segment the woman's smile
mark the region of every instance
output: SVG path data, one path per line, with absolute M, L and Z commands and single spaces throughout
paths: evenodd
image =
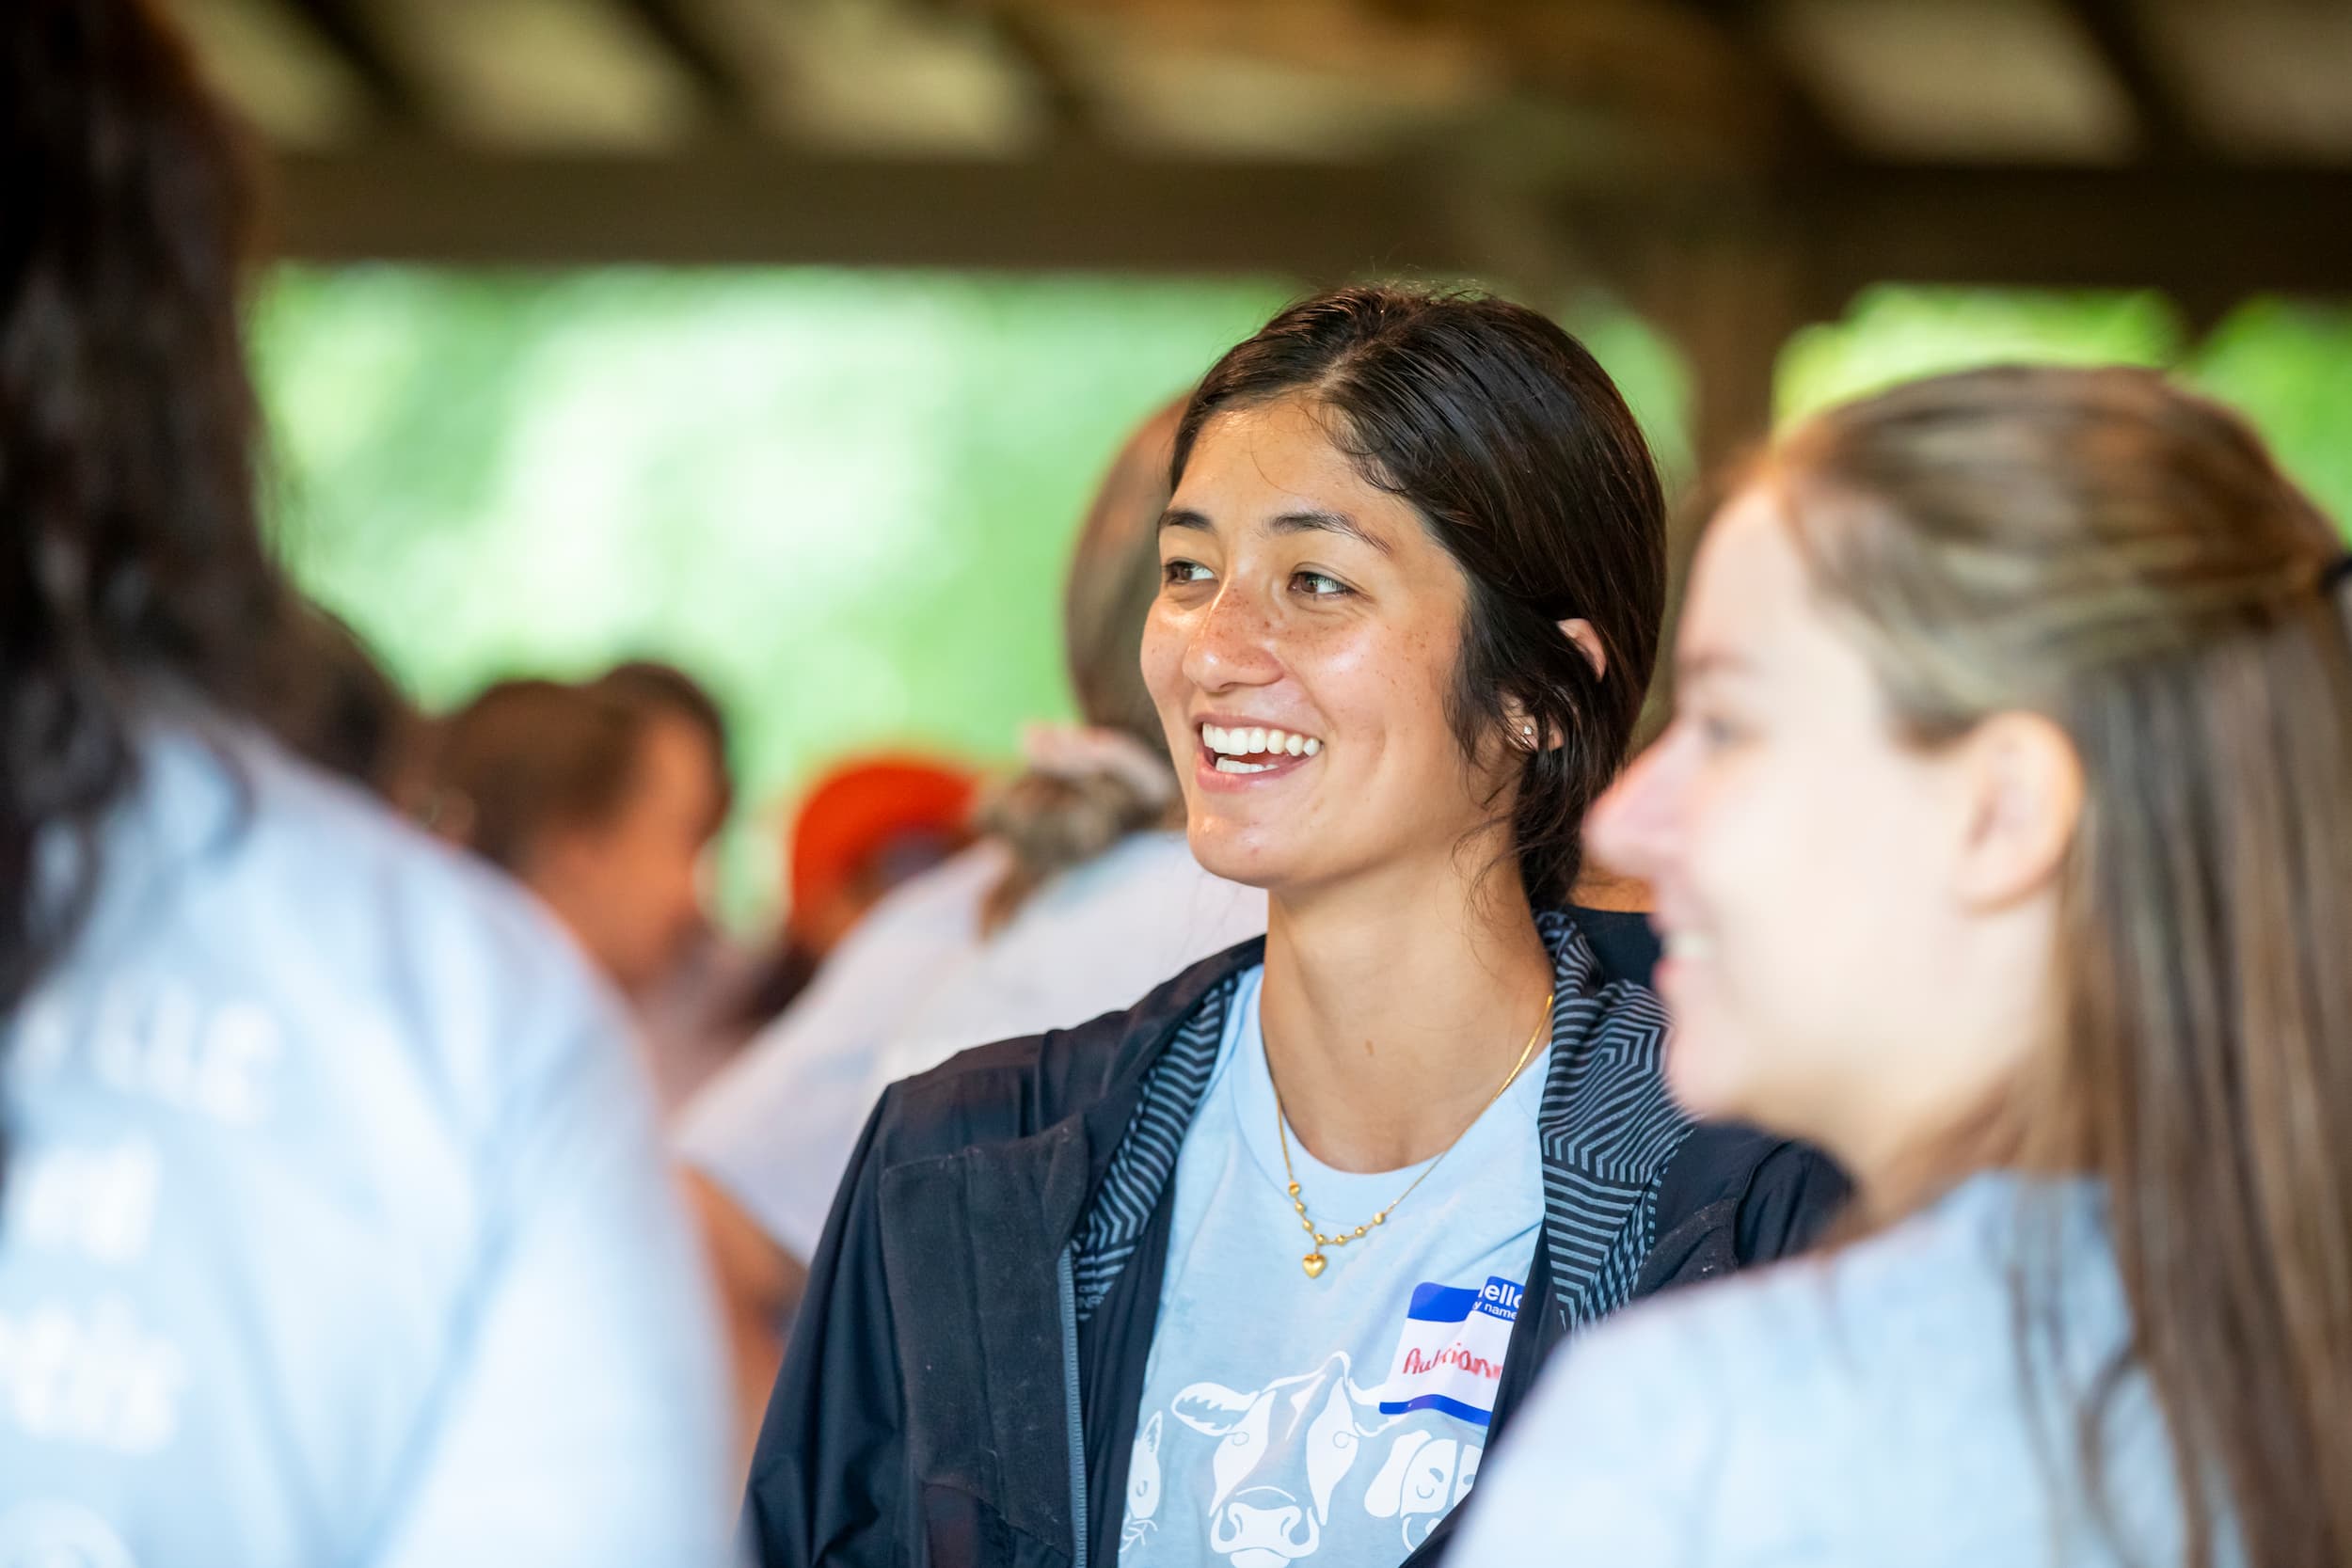
M 1197 740 L 1195 782 L 1200 788 L 1234 791 L 1287 779 L 1314 762 L 1325 747 L 1320 736 L 1280 724 L 1250 721 L 1247 718 L 1219 714 L 1202 718 L 1193 726 Z

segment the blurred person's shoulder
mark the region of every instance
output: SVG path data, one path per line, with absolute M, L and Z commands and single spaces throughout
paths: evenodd
M 132 882 L 91 940 L 121 942 L 142 928 L 157 942 L 150 950 L 278 1016 L 293 1037 L 321 1044 L 316 1066 L 374 1071 L 402 1068 L 424 1078 L 440 1109 L 460 1117 L 495 1116 L 515 1089 L 583 1052 L 632 1060 L 623 1006 L 564 932 L 523 890 L 477 859 L 405 823 L 380 801 L 248 733 L 206 736 L 174 729 L 154 735 L 142 749 L 143 781 L 106 877 Z
M 1215 877 L 1199 866 L 1181 832 L 1147 832 L 1131 835 L 1103 854 L 1060 875 L 1032 895 L 1005 927 L 977 947 L 959 972 L 946 974 L 919 1012 L 910 1019 L 898 1052 L 902 1074 L 931 1065 L 954 1047 L 1066 1026 L 1132 1004 L 1185 969 L 1265 931 L 1265 893 Z
M 1522 1430 L 1534 1461 L 1565 1424 L 1612 1431 L 1611 1446 L 1677 1456 L 1669 1470 L 1722 1518 L 1741 1520 L 1742 1548 L 1724 1560 L 1784 1560 L 1773 1550 L 1843 1562 L 1908 1519 L 1972 1520 L 1926 1562 L 1989 1560 L 1977 1550 L 2028 1538 L 2046 1524 L 2026 1500 L 2040 1494 L 2031 1465 L 2037 1429 L 2057 1431 L 2026 1380 L 2012 1291 L 2019 1238 L 2046 1234 L 2058 1242 L 2058 1285 L 2077 1375 L 2120 1347 L 2127 1329 L 2105 1244 L 2077 1191 L 2056 1185 L 2045 1193 L 2001 1176 L 1979 1178 L 1909 1221 L 1838 1249 L 1746 1271 L 1728 1280 L 1661 1295 L 1597 1326 L 1578 1342 L 1541 1394 L 1549 1409 Z M 2015 1499 L 2015 1509 L 1984 1509 L 1990 1498 Z M 1577 1461 L 1561 1466 L 1572 1478 L 1588 1471 Z M 2057 1228 L 2037 1233 L 2040 1213 Z
M 885 1088 L 877 1117 L 877 1145 L 885 1163 L 917 1159 L 1034 1134 L 1065 1120 L 1092 1114 L 1107 1101 L 1132 1100 L 1153 1062 L 1219 987 L 1263 959 L 1263 939 L 1254 939 L 1194 962 L 1125 1005 L 1068 1024 L 1018 1034 L 954 1053 Z

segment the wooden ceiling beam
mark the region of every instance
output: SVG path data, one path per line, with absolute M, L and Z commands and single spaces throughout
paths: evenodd
M 616 0 L 619 7 L 649 36 L 694 87 L 707 107 L 720 119 L 738 121 L 753 119 L 759 94 L 733 58 L 715 42 L 676 0 Z
M 375 144 L 330 153 L 283 152 L 277 163 L 280 251 L 315 261 L 399 260 L 462 264 L 804 264 L 1280 273 L 1308 277 L 1344 277 L 1390 268 L 1457 266 L 1470 260 L 1448 232 L 1423 171 L 1402 167 L 1350 169 L 1295 163 L 1155 160 L 1088 146 L 1014 161 L 866 159 L 796 153 L 753 136 L 713 138 L 670 157 L 516 154 L 459 147 Z
M 1790 71 L 1772 32 L 1769 0 L 1677 0 L 1715 30 L 1728 49 L 1743 61 L 1782 143 L 1779 151 L 1785 163 L 1801 166 L 1843 161 L 1852 152 L 1846 139 L 1829 120 L 1808 87 Z
M 405 124 L 424 119 L 424 105 L 413 81 L 389 52 L 362 0 L 291 0 L 291 8 L 325 45 L 335 55 L 364 89 L 375 110 L 387 119 Z
M 2065 0 L 2065 9 L 2094 47 L 2099 61 L 2127 99 L 2139 132 L 2144 152 L 2152 161 L 2170 163 L 2192 161 L 2205 150 L 2180 101 L 2176 88 L 2153 49 L 2144 22 L 2134 0 Z
M 2158 289 L 2202 319 L 2250 294 L 2269 292 L 2352 297 L 2352 227 L 2340 220 L 2352 207 L 2352 168 L 2213 166 L 2193 168 L 2014 169 L 1909 167 L 1848 170 L 1796 194 L 1788 218 L 1804 243 L 1814 287 L 1839 301 L 1875 280 L 2061 288 Z
M 525 155 L 393 142 L 280 158 L 280 231 L 289 253 L 321 261 L 390 259 L 466 264 L 760 263 L 1273 273 L 1317 280 L 1399 271 L 1486 273 L 1504 263 L 1463 216 L 1444 167 L 1432 162 L 1364 166 L 1152 158 L 1104 148 L 1073 148 L 1022 161 L 887 161 L 811 156 L 747 137 L 709 142 L 672 157 Z M 2167 290 L 2190 304 L 2267 291 L 2352 295 L 2352 170 L 2283 167 L 2057 169 L 1845 165 L 1778 183 L 1718 181 L 1595 184 L 1545 197 L 1544 219 L 1596 267 L 1634 285 L 1665 248 L 1767 243 L 1792 251 L 1807 316 L 1835 313 L 1854 290 L 1875 281 Z

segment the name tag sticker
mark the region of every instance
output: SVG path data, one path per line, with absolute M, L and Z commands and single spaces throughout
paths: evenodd
M 1384 1414 L 1398 1415 L 1420 1409 L 1436 1409 L 1484 1428 L 1490 1423 L 1502 1371 L 1520 1302 L 1521 1285 L 1500 1276 L 1490 1276 L 1482 1288 L 1422 1283 L 1415 1287 L 1378 1409 Z

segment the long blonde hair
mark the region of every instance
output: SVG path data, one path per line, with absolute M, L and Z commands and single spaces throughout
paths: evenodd
M 1949 739 L 2003 709 L 2043 714 L 2069 736 L 2086 775 L 2087 805 L 2066 869 L 2051 1078 L 2005 1109 L 2024 1148 L 2101 1178 L 2135 1333 L 2128 1355 L 2159 1399 L 2173 1444 L 2192 1563 L 2211 1563 L 2217 1529 L 2234 1531 L 2252 1568 L 2352 1562 L 2352 626 L 2337 532 L 2234 416 L 2140 371 L 2009 368 L 1929 379 L 1831 412 L 1800 430 L 1770 459 L 1820 594 L 1862 641 L 1899 722 L 1923 746 Z M 2095 1493 L 2100 1418 L 2112 1374 L 2079 1411 Z

